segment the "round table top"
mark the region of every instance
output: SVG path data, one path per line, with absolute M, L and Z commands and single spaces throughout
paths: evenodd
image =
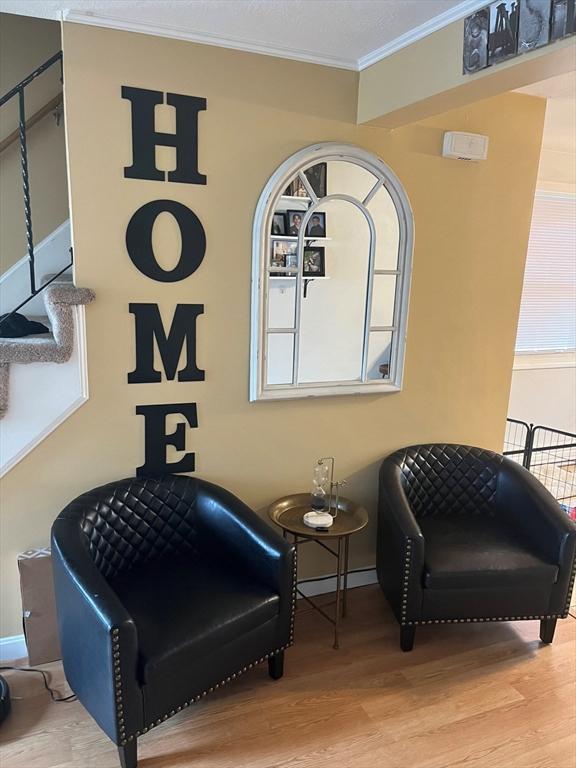
M 269 518 L 284 530 L 301 537 L 328 539 L 351 535 L 363 529 L 368 524 L 368 513 L 363 507 L 344 497 L 338 497 L 338 512 L 331 527 L 326 531 L 317 530 L 306 525 L 303 520 L 303 515 L 311 510 L 311 493 L 300 493 L 283 497 L 275 501 L 268 509 Z

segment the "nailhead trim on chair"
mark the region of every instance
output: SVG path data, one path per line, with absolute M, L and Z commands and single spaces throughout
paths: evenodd
M 562 614 L 540 615 L 515 616 L 499 617 L 477 618 L 440 619 L 434 620 L 427 620 L 402 622 L 402 626 L 409 626 L 454 623 L 470 623 L 493 622 L 509 621 L 528 620 L 538 620 L 551 619 L 566 618 L 568 613 Z
M 571 598 L 574 585 L 576 578 L 576 559 L 575 559 L 572 571 L 568 588 L 565 609 L 566 614 L 568 614 L 570 606 Z
M 409 583 L 412 549 L 412 543 L 410 539 L 406 539 L 406 547 L 404 565 L 404 575 L 401 602 L 401 624 L 404 624 L 407 616 L 408 583 Z
M 292 644 L 291 642 L 258 659 L 232 674 L 213 686 L 203 691 L 161 717 L 146 726 L 141 730 L 125 738 L 121 743 L 122 746 L 147 732 L 157 726 L 182 710 L 195 703 L 205 696 L 240 676 L 247 671 L 263 661 L 267 660 L 288 648 Z
M 120 740 L 120 745 L 123 746 L 144 734 L 192 704 L 197 702 L 203 697 L 241 675 L 258 664 L 282 652 L 294 643 L 294 619 L 297 593 L 296 589 L 297 569 L 297 549 L 294 550 L 292 605 L 289 642 L 283 646 L 245 666 L 216 684 L 187 701 L 133 734 L 126 736 L 125 731 L 120 676 L 119 648 L 118 639 L 119 630 L 115 628 L 112 632 L 115 681 L 116 699 L 117 705 L 116 709 L 118 721 Z
M 297 595 L 297 547 L 294 547 L 293 570 L 293 581 L 292 600 L 292 604 L 290 624 L 290 632 L 289 645 L 292 645 L 294 641 L 294 634 L 295 614 Z
M 120 739 L 122 744 L 125 744 L 125 726 L 122 693 L 122 688 L 120 666 L 120 662 L 119 629 L 115 627 L 112 631 L 112 646 L 113 662 L 114 684 L 117 722 Z

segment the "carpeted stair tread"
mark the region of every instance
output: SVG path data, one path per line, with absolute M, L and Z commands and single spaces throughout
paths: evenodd
M 94 300 L 94 293 L 89 289 L 76 287 L 67 281 L 58 280 L 46 288 L 43 293 L 47 317 L 39 319 L 53 331 L 53 332 L 17 338 L 0 338 L 0 419 L 5 415 L 8 405 L 9 371 L 9 363 L 34 363 L 41 362 L 64 363 L 71 359 L 74 343 L 74 331 L 73 306 L 87 304 Z
M 25 337 L 0 339 L 0 358 L 1 362 L 20 362 L 24 363 L 35 362 L 58 362 L 49 360 L 16 359 L 22 350 L 25 350 L 24 357 L 26 357 L 27 353 L 31 355 L 35 354 L 32 350 L 52 347 L 56 343 L 53 333 L 45 333 L 43 334 L 33 334 Z

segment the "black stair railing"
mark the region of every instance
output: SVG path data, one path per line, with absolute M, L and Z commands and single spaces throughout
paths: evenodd
M 24 212 L 29 272 L 30 295 L 9 313 L 0 320 L 0 325 L 6 321 L 40 292 L 72 266 L 73 260 L 73 253 L 70 247 L 70 262 L 48 281 L 38 288 L 37 283 L 32 220 L 32 212 L 28 163 L 26 111 L 25 106 L 25 89 L 39 76 L 51 67 L 60 64 L 60 81 L 63 82 L 62 58 L 62 51 L 59 51 L 42 64 L 8 92 L 0 98 L 0 108 L 16 97 L 18 98 L 19 121 L 18 130 L 20 153 Z

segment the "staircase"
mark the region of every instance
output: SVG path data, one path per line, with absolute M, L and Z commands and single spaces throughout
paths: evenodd
M 22 174 L 22 186 L 28 253 L 0 278 L 0 477 L 7 472 L 88 399 L 85 345 L 84 307 L 95 298 L 90 289 L 76 287 L 73 282 L 70 222 L 66 221 L 37 246 L 33 240 L 26 137 L 27 128 L 41 120 L 36 114 L 27 121 L 24 112 L 24 92 L 27 85 L 50 67 L 62 61 L 61 51 L 46 62 L 0 99 L 0 107 L 17 96 L 19 107 L 19 129 L 13 139 L 19 139 Z M 9 327 L 23 316 L 41 322 L 45 327 L 44 332 L 11 338 Z M 1 145 L 7 147 L 9 136 Z
M 4 417 L 8 409 L 9 399 L 10 364 L 53 363 L 61 364 L 70 361 L 74 348 L 75 327 L 73 307 L 87 304 L 94 299 L 94 293 L 88 289 L 75 287 L 71 282 L 61 280 L 52 282 L 43 293 L 44 302 L 47 314 L 48 333 L 29 335 L 19 338 L 0 338 L 0 418 Z

